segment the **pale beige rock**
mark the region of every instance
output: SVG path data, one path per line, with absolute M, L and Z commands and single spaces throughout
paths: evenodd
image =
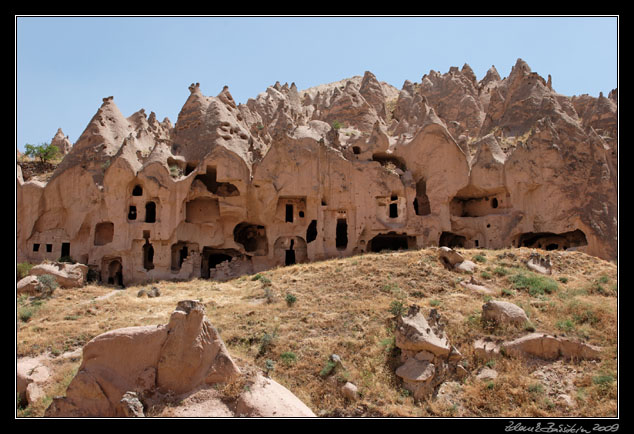
M 230 356 L 217 332 L 206 318 L 202 304 L 197 301 L 185 300 L 179 302 L 167 325 L 133 327 L 111 331 L 98 336 L 84 346 L 82 362 L 76 375 L 69 385 L 65 397 L 55 398 L 46 412 L 46 416 L 57 417 L 143 417 L 143 399 L 148 400 L 152 407 L 161 404 L 161 396 L 168 396 L 187 403 L 173 406 L 173 415 L 186 416 L 221 417 L 226 415 L 228 407 L 220 403 L 218 394 L 205 392 L 208 385 L 220 383 L 226 384 L 242 378 L 242 373 Z M 308 417 L 313 413 L 288 390 L 272 380 L 258 377 L 247 396 L 241 396 L 235 404 L 242 414 L 251 416 L 282 417 Z
M 398 347 L 405 350 L 422 351 L 426 351 L 436 356 L 448 356 L 451 350 L 451 348 L 445 334 L 438 328 L 436 324 L 431 324 L 418 309 L 410 310 L 407 315 L 399 317 L 395 332 L 395 342 Z
M 32 267 L 28 274 L 31 276 L 52 275 L 61 288 L 77 288 L 85 285 L 88 268 L 86 265 L 77 263 L 78 264 L 60 263 L 44 263 Z
M 346 382 L 346 384 L 341 389 L 344 396 L 348 399 L 353 400 L 353 401 L 358 399 L 358 389 L 356 385 L 350 382 Z
M 27 276 L 17 282 L 16 291 L 17 295 L 27 294 L 28 295 L 35 295 L 40 294 L 42 290 L 42 286 L 37 277 L 38 276 Z
M 315 417 L 315 414 L 308 407 L 289 391 L 278 383 L 271 379 L 258 375 L 248 391 L 242 394 L 238 400 L 235 413 L 239 416 L 258 417 L 287 417 L 298 418 Z
M 482 319 L 486 321 L 492 321 L 498 324 L 511 324 L 519 326 L 524 326 L 529 320 L 524 310 L 515 304 L 506 301 L 490 300 L 482 306 Z
M 493 369 L 484 367 L 486 368 L 481 369 L 481 370 L 476 377 L 480 380 L 483 381 L 491 381 L 497 379 L 498 375 L 497 371 Z
M 555 359 L 561 356 L 566 359 L 601 359 L 601 348 L 571 339 L 563 337 L 558 337 L 541 333 L 533 333 L 508 342 L 504 342 L 500 348 L 508 355 L 523 357 L 530 356 L 546 359 Z

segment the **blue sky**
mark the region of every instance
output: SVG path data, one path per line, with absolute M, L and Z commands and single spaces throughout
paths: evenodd
M 536 72 L 545 78 L 551 73 L 554 90 L 564 95 L 605 94 L 618 86 L 618 18 L 613 17 L 306 17 L 52 17 L 16 16 L 15 56 L 16 145 L 22 151 L 26 143 L 37 144 L 49 142 L 60 127 L 74 144 L 105 98 L 111 95 L 123 114 L 128 116 L 142 108 L 155 112 L 159 120 L 167 117 L 174 123 L 189 94 L 188 85 L 199 81 L 203 95 L 216 96 L 226 84 L 237 103 L 244 103 L 275 83 L 295 82 L 299 90 L 371 71 L 380 79 L 400 89 L 405 81 L 419 82 L 431 69 L 444 73 L 452 66 L 471 65 L 479 81 L 493 64 L 503 78 L 507 76 L 518 58 L 522 58 Z

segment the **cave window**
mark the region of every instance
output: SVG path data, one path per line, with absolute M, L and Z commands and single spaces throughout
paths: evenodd
M 48 253 L 52 252 L 52 244 L 46 244 L 46 252 L 50 252 Z
M 327 206 L 327 204 L 326 200 L 322 198 L 321 202 L 321 206 Z
M 304 218 L 305 214 L 304 211 L 299 211 L 299 216 L 300 218 Z
M 336 246 L 338 250 L 346 250 L 348 242 L 347 223 L 347 219 L 337 219 L 336 232 Z
M 286 209 L 286 213 L 285 220 L 287 222 L 293 222 L 293 205 L 291 204 L 286 204 L 285 211 Z
M 128 219 L 131 220 L 136 220 L 137 214 L 136 206 L 131 205 L 129 208 Z
M 317 220 L 312 220 L 307 229 L 306 234 L 306 242 L 309 243 L 315 240 L 317 235 Z
M 493 198 L 491 202 L 491 207 L 495 209 L 498 207 L 498 202 L 497 198 Z
M 41 245 L 38 243 L 34 243 L 33 246 L 33 252 L 37 252 L 39 251 L 39 247 Z
M 398 207 L 396 203 L 391 203 L 389 206 L 389 217 L 392 218 L 397 218 L 398 216 Z
M 358 146 L 354 146 L 352 147 L 353 153 L 353 154 L 357 155 L 360 154 L 360 147 Z
M 150 223 L 154 223 L 156 220 L 156 204 L 157 203 L 149 201 L 151 202 L 146 203 L 145 207 L 146 215 L 145 222 Z
M 475 242 L 475 247 L 479 247 L 479 240 L 476 239 Z
M 133 189 L 132 191 L 132 195 L 135 196 L 142 196 L 143 192 L 143 190 L 141 186 L 140 185 L 136 185 Z

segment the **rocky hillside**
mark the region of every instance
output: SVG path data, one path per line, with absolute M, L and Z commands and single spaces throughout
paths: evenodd
M 19 405 L 18 416 L 42 416 L 54 397 L 67 395 L 66 387 L 76 375 L 82 361 L 81 349 L 94 337 L 126 327 L 148 326 L 157 333 L 168 323 L 179 300 L 199 300 L 241 372 L 258 371 L 288 389 L 317 416 L 486 417 L 614 417 L 617 413 L 617 272 L 616 265 L 579 252 L 547 252 L 527 248 L 499 250 L 463 249 L 452 251 L 435 248 L 402 252 L 369 253 L 352 257 L 284 267 L 223 282 L 201 279 L 185 282 L 161 282 L 122 289 L 97 284 L 71 289 L 57 288 L 50 296 L 22 296 L 18 300 L 17 366 L 24 365 L 32 384 L 28 399 Z M 138 406 L 145 416 L 187 415 L 210 416 L 213 409 L 222 410 L 251 383 L 217 386 L 182 397 L 174 396 L 157 404 L 155 395 L 146 395 Z M 86 366 L 103 366 L 91 357 Z
M 439 246 L 498 249 L 523 246 L 556 250 L 576 249 L 607 260 L 617 259 L 617 90 L 598 96 L 564 96 L 555 91 L 551 77 L 545 80 L 520 59 L 504 79 L 493 66 L 480 81 L 468 65 L 441 73 L 432 70 L 417 82 L 406 81 L 400 90 L 369 73 L 301 91 L 294 85 L 277 83 L 244 104 L 236 104 L 226 86 L 216 97 L 203 95 L 200 84 L 194 82 L 174 124 L 142 109 L 126 118 L 118 109 L 112 97 L 107 97 L 80 137 L 49 177 L 27 179 L 18 167 L 17 192 L 17 261 L 35 263 L 67 256 L 88 265 L 104 282 L 118 281 L 124 286 L 154 279 L 229 278 L 290 264 L 389 249 Z M 57 141 L 68 140 L 58 130 Z

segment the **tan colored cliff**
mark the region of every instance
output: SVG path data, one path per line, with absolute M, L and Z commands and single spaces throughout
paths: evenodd
M 501 79 L 493 66 L 479 82 L 468 64 L 443 74 L 432 71 L 418 83 L 406 81 L 400 91 L 380 81 L 371 73 L 301 91 L 293 84 L 276 84 L 245 104 L 236 104 L 226 86 L 216 97 L 205 96 L 199 83 L 194 83 L 174 125 L 141 110 L 126 119 L 110 96 L 104 102 L 47 184 L 17 179 L 17 261 L 38 262 L 67 255 L 89 266 L 105 282 L 127 284 L 153 279 L 226 278 L 286 264 L 381 250 L 443 245 L 488 248 L 523 246 L 547 249 L 578 249 L 605 259 L 617 259 L 617 92 L 612 90 L 609 97 L 567 97 L 555 92 L 550 76 L 546 81 L 519 58 L 508 77 Z

